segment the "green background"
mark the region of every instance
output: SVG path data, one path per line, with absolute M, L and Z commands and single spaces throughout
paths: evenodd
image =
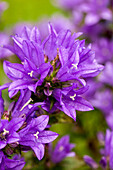
M 42 16 L 46 16 L 44 15 L 50 16 L 54 12 L 58 12 L 59 10 L 53 6 L 50 2 L 50 0 L 7 0 L 5 1 L 9 3 L 9 8 L 4 12 L 2 20 L 3 18 L 4 22 L 4 26 L 9 26 L 17 22 L 26 21 L 38 21 L 41 15 Z

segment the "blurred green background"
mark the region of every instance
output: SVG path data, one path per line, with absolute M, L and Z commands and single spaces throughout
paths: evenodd
M 26 21 L 37 21 L 41 18 L 39 17 L 46 16 L 44 15 L 50 16 L 52 13 L 57 12 L 60 10 L 56 8 L 50 3 L 50 0 L 7 0 L 5 1 L 9 3 L 9 8 L 4 12 L 2 20 L 3 18 L 4 22 L 4 26 L 7 27 L 5 26 L 10 26 L 15 23 L 17 22 Z

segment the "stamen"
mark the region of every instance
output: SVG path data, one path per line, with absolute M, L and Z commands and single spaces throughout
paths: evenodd
M 9 134 L 9 130 L 8 132 L 4 127 L 3 132 L 4 130 L 3 135 L 6 136 L 4 135 Z
M 72 64 L 73 67 L 71 69 L 75 68 L 76 70 L 78 65 L 79 64 Z
M 57 55 L 52 62 L 52 66 L 54 66 L 56 62 L 59 58 L 59 49 L 57 47 Z
M 30 75 L 31 78 L 33 75 L 33 71 L 32 71 L 29 73 L 27 74 Z
M 62 146 L 60 146 L 59 151 L 63 151 L 64 147 Z
M 70 96 L 70 97 L 74 102 L 76 95 L 76 94 L 73 95 L 75 96 Z
M 21 111 L 32 101 L 34 101 L 30 98 L 24 105 L 20 110 Z
M 38 139 L 38 136 L 39 132 L 37 130 L 36 134 L 33 135 Z

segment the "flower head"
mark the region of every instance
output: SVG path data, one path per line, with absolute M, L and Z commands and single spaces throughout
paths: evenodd
M 66 114 L 75 119 L 75 114 L 73 111 L 76 109 L 84 111 L 93 109 L 88 102 L 80 97 L 74 95 L 82 94 L 86 91 L 87 87 L 83 87 L 86 85 L 84 78 L 89 77 L 93 77 L 97 75 L 103 68 L 103 66 L 97 64 L 94 53 L 91 49 L 91 45 L 85 48 L 85 41 L 76 39 L 82 33 L 74 33 L 72 36 L 70 30 L 63 30 L 57 33 L 50 23 L 49 25 L 49 34 L 47 38 L 42 42 L 38 29 L 35 27 L 31 30 L 26 27 L 23 32 L 21 37 L 17 35 L 12 37 L 14 41 L 14 46 L 6 47 L 15 53 L 21 60 L 22 64 L 11 63 L 7 61 L 4 62 L 4 68 L 5 72 L 9 78 L 13 81 L 9 87 L 9 96 L 12 97 L 18 92 L 18 90 L 24 89 L 28 89 L 33 92 L 38 102 L 43 102 L 50 101 L 50 106 L 51 104 L 52 100 L 57 108 L 64 111 Z M 67 100 L 64 102 L 72 102 L 72 105 L 76 105 L 72 110 L 71 116 L 69 112 L 70 108 L 69 104 L 66 109 L 63 100 Z M 79 104 L 78 104 L 77 100 L 80 100 Z M 60 93 L 59 98 L 57 93 Z M 83 89 L 81 90 L 75 91 L 78 89 Z

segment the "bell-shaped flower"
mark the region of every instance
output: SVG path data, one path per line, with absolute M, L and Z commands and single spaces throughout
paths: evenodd
M 32 149 L 35 153 L 38 159 L 41 160 L 43 158 L 44 154 L 44 144 L 49 143 L 56 139 L 58 136 L 58 134 L 54 132 L 46 130 L 44 130 L 47 126 L 49 120 L 49 116 L 45 115 L 41 115 L 43 116 L 40 116 L 34 119 L 33 118 L 26 127 L 19 131 L 20 139 L 19 143 L 22 145 L 31 147 Z

